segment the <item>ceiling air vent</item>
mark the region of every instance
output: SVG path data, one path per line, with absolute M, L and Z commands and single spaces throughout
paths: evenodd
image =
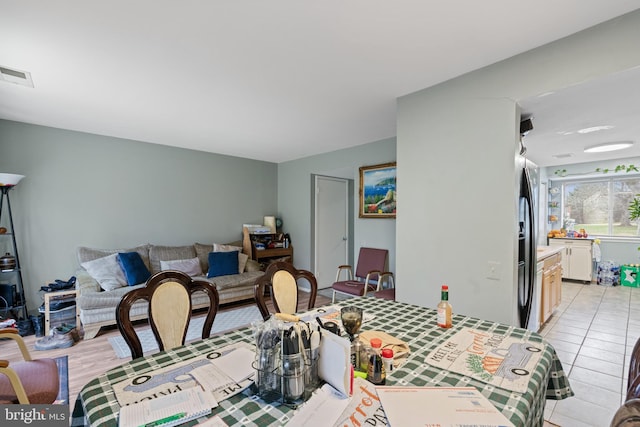
M 34 87 L 30 72 L 22 71 L 1 66 L 0 67 L 0 80 L 3 81 L 29 87 Z

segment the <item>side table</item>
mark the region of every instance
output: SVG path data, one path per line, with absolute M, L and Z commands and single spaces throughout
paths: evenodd
M 45 336 L 49 335 L 51 327 L 51 316 L 50 305 L 52 300 L 69 300 L 73 299 L 75 300 L 78 296 L 78 291 L 75 289 L 71 289 L 69 290 L 65 290 L 52 292 L 48 292 L 44 294 L 44 332 Z M 80 325 L 80 318 L 78 306 L 76 301 L 75 308 L 75 318 L 76 322 L 75 326 L 79 331 Z

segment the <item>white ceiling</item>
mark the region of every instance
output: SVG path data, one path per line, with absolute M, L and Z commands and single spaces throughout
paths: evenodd
M 532 98 L 518 101 L 525 116 L 531 116 L 534 129 L 524 137 L 528 158 L 540 165 L 552 166 L 636 157 L 640 157 L 640 68 L 635 68 L 630 70 L 614 74 Z M 584 148 L 603 143 L 619 142 L 628 141 L 634 142 L 633 146 L 623 150 L 604 153 L 584 153 Z M 611 128 L 587 133 L 581 133 L 577 131 L 602 125 Z
M 34 89 L 0 81 L 0 118 L 11 120 L 275 162 L 280 162 L 393 137 L 396 133 L 396 98 L 536 47 L 636 9 L 638 0 L 541 0 L 534 2 L 506 0 L 468 1 L 404 0 L 325 0 L 316 2 L 295 0 L 189 0 L 185 1 L 151 0 L 90 2 L 81 0 L 31 1 L 0 0 L 0 66 L 31 72 Z M 535 99 L 525 105 L 536 115 L 530 146 L 531 153 L 535 133 L 541 134 L 547 120 L 546 102 L 553 97 Z

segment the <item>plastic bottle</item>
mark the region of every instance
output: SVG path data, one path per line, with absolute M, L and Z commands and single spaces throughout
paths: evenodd
M 437 323 L 439 327 L 446 328 L 450 328 L 452 325 L 452 308 L 448 301 L 448 285 L 442 285 L 441 292 L 441 301 L 437 307 Z
M 380 349 L 382 345 L 382 341 L 378 338 L 372 338 L 370 341 L 372 352 L 369 358 L 369 361 L 367 375 L 367 381 L 368 381 L 375 385 L 384 385 L 386 381 L 385 368 L 380 353 Z
M 393 367 L 393 363 L 394 355 L 393 350 L 389 348 L 386 348 L 381 350 L 381 355 L 385 369 L 385 374 L 389 373 L 392 371 Z

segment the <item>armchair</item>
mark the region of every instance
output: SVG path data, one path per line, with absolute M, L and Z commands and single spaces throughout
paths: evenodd
M 26 345 L 16 329 L 8 328 L 0 330 L 0 338 L 13 340 L 17 343 L 24 361 L 14 362 L 0 359 L 0 404 L 51 404 L 56 400 L 59 389 L 59 379 L 58 370 L 55 360 L 50 358 L 32 359 Z
M 333 293 L 332 302 L 335 302 L 336 293 L 340 293 L 355 296 L 364 296 L 369 292 L 377 292 L 382 290 L 383 279 L 387 278 L 393 284 L 393 272 L 386 271 L 388 264 L 388 250 L 363 247 L 360 250 L 354 277 L 353 271 L 351 265 L 343 265 L 339 266 L 336 276 L 336 282 L 332 285 Z M 339 280 L 343 271 L 347 273 L 346 280 Z

